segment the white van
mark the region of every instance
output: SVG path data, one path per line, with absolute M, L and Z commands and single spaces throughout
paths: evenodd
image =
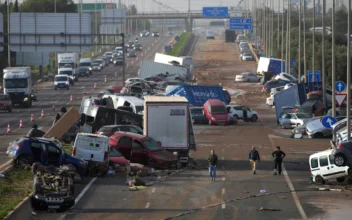
M 75 140 L 72 155 L 85 160 L 88 161 L 92 160 L 93 161 L 103 163 L 108 163 L 109 161 L 109 150 L 110 152 L 109 138 L 106 136 L 96 134 L 84 133 L 78 133 Z
M 340 167 L 339 167 L 334 164 L 334 160 L 333 149 L 328 149 L 330 150 L 323 151 L 313 154 L 309 157 L 309 162 L 311 173 L 313 178 L 313 182 L 315 182 L 318 184 L 324 184 L 328 180 L 335 179 L 339 182 L 344 182 L 346 178 L 350 175 L 351 178 L 352 176 L 352 170 L 350 170 L 348 166 Z
M 90 72 L 90 74 L 92 74 L 93 66 L 92 68 L 93 64 L 92 66 L 92 60 L 89 58 L 82 58 L 81 60 L 80 58 L 79 67 L 88 67 Z
M 56 75 L 54 79 L 54 89 L 57 90 L 59 88 L 63 88 L 69 90 L 70 79 L 68 75 L 60 74 L 58 75 Z
M 108 95 L 104 95 L 102 98 L 102 99 L 111 98 L 115 109 L 118 109 L 118 107 L 131 107 L 134 113 L 139 114 L 143 114 L 144 108 L 144 100 L 138 98 L 134 96 L 126 96 Z

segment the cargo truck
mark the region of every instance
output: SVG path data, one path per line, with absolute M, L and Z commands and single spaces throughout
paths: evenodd
M 3 70 L 4 73 L 3 78 L 3 80 L 4 94 L 8 94 L 10 97 L 12 104 L 13 105 L 17 104 L 21 105 L 25 107 L 31 107 L 32 105 L 32 89 L 31 68 L 29 67 L 9 67 Z
M 79 54 L 77 53 L 60 53 L 56 56 L 58 56 L 58 74 L 64 74 L 69 75 L 69 77 L 73 80 L 71 81 L 78 81 L 79 69 Z
M 189 156 L 190 150 L 196 150 L 196 147 L 193 129 L 192 119 L 190 114 L 189 103 L 185 97 L 174 97 L 152 96 L 144 96 L 144 135 L 151 137 L 161 145 L 161 147 L 177 155 L 180 162 L 184 167 L 189 161 Z
M 274 75 L 281 74 L 279 73 L 284 72 L 285 68 L 285 61 L 280 59 L 276 59 L 264 57 L 260 57 L 260 59 L 258 63 L 257 72 L 259 74 L 263 75 L 266 73 L 271 73 Z M 281 67 L 283 64 L 283 71 L 281 71 Z

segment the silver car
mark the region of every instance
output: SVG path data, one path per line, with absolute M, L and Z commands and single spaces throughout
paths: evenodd
M 321 123 L 323 117 L 319 117 L 314 120 L 308 123 L 306 127 L 306 132 L 310 139 L 311 138 L 321 138 L 325 137 L 333 135 L 332 134 L 332 128 L 326 128 L 322 125 L 322 121 Z M 339 121 L 345 118 L 346 117 L 337 117 L 336 119 Z
M 279 123 L 283 129 L 284 128 L 297 127 L 302 125 L 311 118 L 311 116 L 305 113 L 297 112 L 299 113 L 284 113 L 279 120 Z
M 321 116 L 317 117 L 315 117 L 308 120 L 302 125 L 297 127 L 293 129 L 292 128 L 291 137 L 294 138 L 295 136 L 296 135 L 302 135 L 302 136 L 306 134 L 307 134 L 306 131 L 307 125 L 311 122 L 315 120 L 320 119 L 323 117 Z

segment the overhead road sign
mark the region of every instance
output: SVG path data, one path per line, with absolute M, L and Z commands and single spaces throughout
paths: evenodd
M 227 18 L 228 16 L 228 7 L 203 7 L 203 17 L 206 18 Z
M 308 78 L 308 82 L 315 82 L 321 82 L 321 74 L 320 70 L 315 70 L 314 79 L 314 81 L 313 80 L 313 78 L 312 71 L 310 70 L 307 71 Z
M 346 88 L 346 84 L 342 81 L 339 81 L 335 82 L 335 90 L 340 93 L 344 91 Z
M 3 33 L 4 33 L 3 26 L 3 15 L 4 14 L 0 13 L 0 51 L 3 51 L 4 40 Z
M 335 117 L 328 116 L 326 116 L 322 118 L 321 122 L 324 127 L 329 129 L 333 127 L 332 126 L 336 123 L 337 123 L 337 119 L 333 118 Z
M 252 30 L 252 19 L 250 18 L 231 18 L 230 21 L 230 29 L 233 30 Z
M 344 103 L 346 101 L 347 95 L 345 94 L 335 94 L 335 98 L 336 104 L 339 106 L 337 107 L 341 107 Z
M 105 9 L 101 11 L 101 23 L 104 24 L 108 24 L 125 25 L 126 23 L 126 10 L 122 8 L 123 9 Z
M 73 51 L 82 52 L 90 50 L 92 37 L 91 15 L 88 13 L 11 13 L 10 18 L 10 43 L 12 51 L 21 52 L 60 52 Z

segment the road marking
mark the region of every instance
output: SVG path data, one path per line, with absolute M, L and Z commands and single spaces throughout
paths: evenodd
M 156 189 L 157 188 L 152 188 L 152 193 L 155 193 Z
M 284 163 L 282 163 L 282 167 L 283 173 L 285 177 L 285 179 L 288 185 L 297 208 L 300 213 L 303 220 L 307 220 L 307 216 L 302 206 L 296 193 L 293 185 L 290 179 L 287 171 L 284 165 Z M 272 145 L 272 147 L 274 147 L 276 146 L 274 141 L 270 135 L 268 135 L 268 137 Z
M 226 204 L 224 204 L 226 203 L 222 204 L 222 209 L 225 209 L 226 208 Z
M 82 191 L 75 200 L 75 203 L 76 205 L 85 194 L 94 182 L 96 181 L 97 177 L 94 177 Z
M 222 191 L 222 195 L 226 194 L 225 193 L 225 188 L 223 188 Z
M 149 202 L 148 202 L 145 207 L 147 210 L 149 208 L 150 204 Z
M 7 161 L 5 164 L 4 164 L 0 166 L 0 170 L 4 169 L 6 167 L 12 163 L 12 160 Z
M 222 177 L 222 181 L 225 181 L 226 178 L 224 177 Z

